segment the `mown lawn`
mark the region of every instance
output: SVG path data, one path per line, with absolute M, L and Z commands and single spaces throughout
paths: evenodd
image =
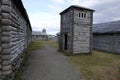
M 81 75 L 87 80 L 120 80 L 120 55 L 113 54 L 105 52 L 94 50 L 93 49 L 92 55 L 78 55 L 68 56 L 70 59 L 70 61 L 72 65 L 80 74 Z M 55 46 L 57 49 L 57 44 L 56 42 L 52 42 L 48 44 L 52 46 L 54 44 L 53 48 Z

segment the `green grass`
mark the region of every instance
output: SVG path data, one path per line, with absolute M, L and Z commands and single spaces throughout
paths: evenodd
M 53 41 L 48 41 L 48 43 L 47 44 L 52 47 L 57 48 L 58 48 L 58 43 Z
M 93 51 L 92 55 L 88 55 L 74 56 L 69 56 L 69 57 L 74 68 L 87 80 L 120 80 L 120 55 L 117 55 L 104 52 L 97 51 Z
M 44 41 L 32 41 L 32 42 L 29 47 L 28 50 L 31 51 L 39 49 L 43 47 L 45 45 L 42 45 L 46 42 Z

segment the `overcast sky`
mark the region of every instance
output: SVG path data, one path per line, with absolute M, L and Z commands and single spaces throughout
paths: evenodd
M 59 13 L 63 11 L 63 10 L 67 8 L 71 5 L 77 5 L 93 9 L 95 10 L 94 17 L 94 23 L 98 23 L 107 22 L 111 21 L 120 20 L 120 0 L 22 0 L 25 8 L 26 8 L 27 12 L 29 16 L 30 21 L 32 26 L 33 31 L 40 31 L 44 28 L 46 29 L 48 34 L 57 34 L 55 33 L 59 32 L 60 24 L 60 17 Z

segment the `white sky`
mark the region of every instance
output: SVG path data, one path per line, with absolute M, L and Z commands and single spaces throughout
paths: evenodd
M 60 24 L 60 17 L 59 13 L 66 9 L 67 8 L 71 5 L 77 5 L 90 8 L 95 10 L 94 17 L 94 23 L 108 22 L 109 21 L 120 20 L 120 0 L 22 0 L 25 8 L 26 8 L 27 12 L 29 16 L 30 21 L 32 26 L 33 31 L 40 31 L 44 28 L 46 29 L 48 34 L 55 34 L 59 32 Z

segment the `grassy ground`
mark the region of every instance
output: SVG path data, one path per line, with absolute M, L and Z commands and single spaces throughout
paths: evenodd
M 87 80 L 120 80 L 120 55 L 111 54 L 106 52 L 104 52 L 93 50 L 92 55 L 82 55 L 68 56 L 70 59 L 70 63 L 71 61 L 72 65 L 80 74 L 81 75 Z M 54 43 L 54 46 L 52 47 L 57 47 L 57 44 L 53 42 L 48 44 L 52 46 Z
M 51 46 L 51 47 L 58 48 L 58 46 L 57 42 L 53 41 L 34 41 L 30 44 L 29 51 L 31 51 L 36 50 L 41 48 L 44 47 L 44 44 L 47 44 Z
M 58 48 L 58 46 L 57 42 L 53 41 L 47 41 L 47 44 L 51 46 L 51 47 Z
M 70 56 L 71 63 L 73 64 L 73 65 L 80 73 L 86 80 L 120 80 L 120 55 L 111 54 L 104 52 L 97 51 L 93 51 L 92 55 L 88 55 L 74 56 Z
M 29 47 L 28 50 L 29 51 L 31 51 L 39 49 L 45 46 L 43 44 L 46 42 L 44 41 L 32 41 L 32 42 Z

